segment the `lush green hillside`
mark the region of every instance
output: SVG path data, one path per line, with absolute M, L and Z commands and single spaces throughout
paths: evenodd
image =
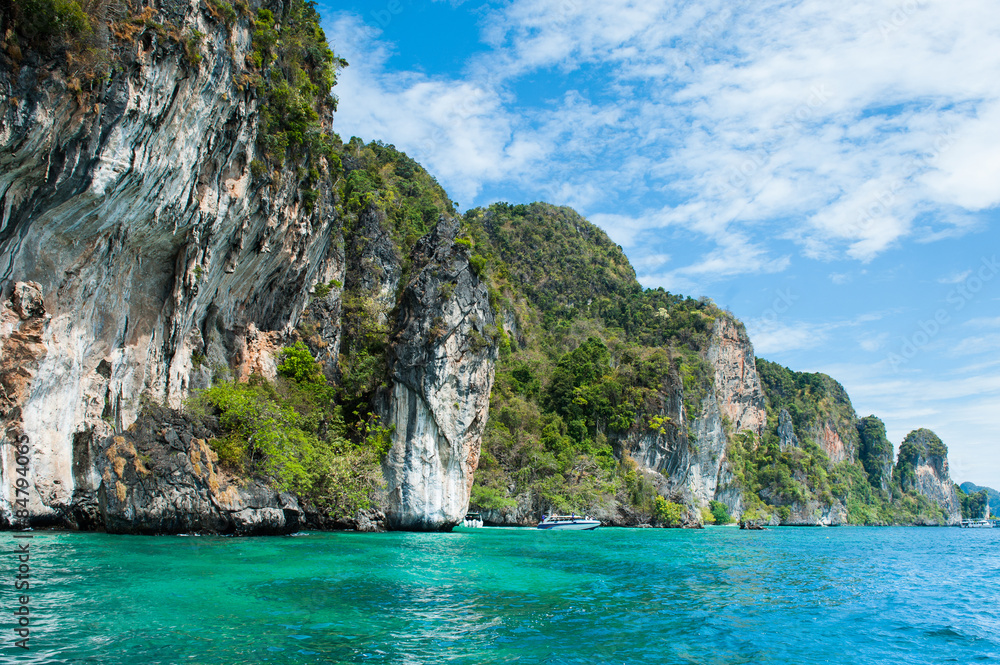
M 527 205 L 500 204 L 467 212 L 464 225 L 491 285 L 497 311 L 505 321 L 491 409 L 472 505 L 481 510 L 512 510 L 519 501 L 541 511 L 621 510 L 643 520 L 655 517 L 654 486 L 614 444 L 635 428 L 649 427 L 649 414 L 659 411 L 664 396 L 683 384 L 690 408 L 695 408 L 708 386 L 710 368 L 703 358 L 715 318 L 724 315 L 714 305 L 658 290 L 642 290 L 622 250 L 600 230 L 569 209 L 538 203 Z
M 846 391 L 838 382 L 825 374 L 796 372 L 759 358 L 757 368 L 767 398 L 768 424 L 764 439 L 756 450 L 737 441 L 734 458 L 738 460 L 739 474 L 754 498 L 760 499 L 765 509 L 782 513 L 782 507 L 814 501 L 827 508 L 837 501 L 846 506 L 849 522 L 856 524 L 907 524 L 918 520 L 935 521 L 941 519 L 940 509 L 910 486 L 901 486 L 900 473 L 892 471 L 892 444 L 886 439 L 884 423 L 874 415 L 858 419 Z M 787 412 L 798 445 L 783 448 L 778 426 L 782 411 Z M 840 461 L 832 461 L 829 452 L 844 456 Z M 912 471 L 912 464 L 903 466 Z
M 971 518 L 984 512 L 985 504 L 989 504 L 991 517 L 1000 515 L 1000 492 L 992 488 L 980 486 L 970 482 L 964 482 L 957 489 L 958 495 L 962 505 L 963 518 Z

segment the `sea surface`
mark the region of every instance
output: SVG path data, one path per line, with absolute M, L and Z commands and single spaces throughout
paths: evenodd
M 267 663 L 838 663 L 1000 663 L 1000 531 L 947 528 L 778 528 L 756 533 L 716 526 L 699 531 L 601 528 L 593 532 L 542 532 L 532 529 L 461 529 L 449 534 L 314 533 L 272 538 L 146 537 L 35 531 L 30 542 L 30 651 L 14 647 L 14 610 L 20 607 L 14 585 L 17 568 L 14 533 L 0 534 L 4 546 L 0 566 L 0 662 L 52 664 Z

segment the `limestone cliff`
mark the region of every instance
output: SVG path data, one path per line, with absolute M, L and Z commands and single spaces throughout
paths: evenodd
M 137 420 L 141 395 L 178 407 L 191 389 L 208 385 L 214 366 L 230 367 L 237 376 L 257 371 L 273 374 L 275 342 L 290 332 L 306 304 L 309 285 L 341 275 L 344 265 L 334 248 L 338 227 L 328 192 L 307 204 L 294 169 L 278 170 L 264 182 L 250 171 L 257 152 L 259 101 L 253 92 L 232 85 L 248 71 L 244 56 L 251 50 L 252 24 L 242 19 L 224 28 L 195 1 L 162 3 L 163 19 L 188 33 L 204 35 L 196 60 L 185 56 L 184 47 L 150 26 L 114 48 L 121 64 L 90 94 L 73 94 L 75 84 L 61 68 L 35 58 L 22 63 L 17 76 L 9 70 L 0 74 L 0 198 L 3 202 L 0 241 L 2 318 L 12 322 L 20 283 L 29 284 L 42 300 L 33 315 L 3 329 L 4 357 L 31 356 L 23 369 L 32 379 L 9 392 L 5 416 L 7 437 L 23 432 L 33 445 L 30 509 L 36 521 L 64 519 L 81 495 L 96 492 L 99 479 L 86 468 L 108 436 Z M 2 476 L 9 478 L 14 462 L 5 445 Z M 1 503 L 9 516 L 9 495 Z
M 4 443 L 26 436 L 31 444 L 29 522 L 136 532 L 201 530 L 243 533 L 282 532 L 301 527 L 307 513 L 263 479 L 226 485 L 201 436 L 171 436 L 198 426 L 193 421 L 135 441 L 129 433 L 152 403 L 180 409 L 191 392 L 227 376 L 239 381 L 255 374 L 274 380 L 279 351 L 296 339 L 306 339 L 334 383 L 344 372 L 345 316 L 374 325 L 375 337 L 387 335 L 402 273 L 398 234 L 386 211 L 402 218 L 400 199 L 377 173 L 385 163 L 360 144 L 345 147 L 328 134 L 335 100 L 322 90 L 325 42 L 300 47 L 306 62 L 284 61 L 276 40 L 313 39 L 322 32 L 301 27 L 318 18 L 304 2 L 254 2 L 230 16 L 196 0 L 158 0 L 102 26 L 97 50 L 110 65 L 105 75 L 85 79 L 55 50 L 0 52 L 8 66 L 0 70 L 0 375 Z M 424 257 L 426 274 L 410 285 L 411 306 L 398 346 L 389 416 L 399 420 L 399 436 L 414 432 L 405 403 L 421 410 L 420 433 L 431 446 L 455 446 L 437 479 L 447 486 L 447 508 L 406 505 L 397 526 L 446 527 L 464 514 L 490 387 L 493 338 L 477 343 L 494 324 L 485 291 L 469 273 L 468 255 L 449 247 Z M 421 195 L 422 220 L 437 215 L 439 196 L 422 184 L 434 181 L 408 159 L 397 155 L 409 188 Z M 14 450 L 6 444 L 2 448 L 0 509 L 4 523 L 12 523 Z M 441 268 L 455 289 L 433 309 L 451 327 L 438 339 L 435 319 L 419 320 L 420 297 L 436 297 L 447 287 L 433 282 Z M 281 88 L 279 62 L 320 82 L 276 97 L 267 86 Z M 304 132 L 279 107 L 290 95 L 317 118 Z M 387 466 L 387 473 L 422 477 L 424 452 Z M 302 96 L 307 88 L 319 90 L 313 102 Z M 376 361 L 370 381 L 380 381 Z
M 411 260 L 417 273 L 406 286 L 400 305 L 398 331 L 392 341 L 390 356 L 391 385 L 388 400 L 388 423 L 394 427 L 392 446 L 384 462 L 388 491 L 387 522 L 393 528 L 428 530 L 449 529 L 462 520 L 467 510 L 475 470 L 479 461 L 481 436 L 489 413 L 489 397 L 494 378 L 496 326 L 486 286 L 470 267 L 468 247 L 455 241 L 459 226 L 457 220 L 443 219 L 431 234 L 418 241 Z
M 885 425 L 879 418 L 873 415 L 859 419 L 857 426 L 859 437 L 859 459 L 863 465 L 872 487 L 888 495 L 891 491 L 893 471 L 894 451 L 892 444 L 887 440 Z
M 961 508 L 955 489 L 955 485 L 950 477 L 947 456 L 947 447 L 935 433 L 926 429 L 918 429 L 909 433 L 900 446 L 895 471 L 895 477 L 903 491 L 911 491 L 919 493 L 939 506 L 943 514 L 944 523 L 952 525 L 961 523 Z
M 293 495 L 279 492 L 257 480 L 245 481 L 228 473 L 219 466 L 218 457 L 205 440 L 220 435 L 217 423 L 196 424 L 166 409 L 153 408 L 147 410 L 127 431 L 112 436 L 93 464 L 101 478 L 96 511 L 90 511 L 92 523 L 81 526 L 102 527 L 110 533 L 167 534 L 199 532 L 244 535 L 290 534 L 305 525 L 305 512 Z
M 762 508 L 772 521 L 787 524 L 882 523 L 927 517 L 941 505 L 948 523 L 956 514 L 943 443 L 922 433 L 909 436 L 890 479 L 891 444 L 863 430 L 842 386 L 826 375 L 797 373 L 756 359 L 743 325 L 711 303 L 640 286 L 620 246 L 574 211 L 544 204 L 497 204 L 456 219 L 454 205 L 432 177 L 389 144 L 340 141 L 332 132 L 334 62 L 311 5 L 301 0 L 262 0 L 231 6 L 190 0 L 127 3 L 74 54 L 62 46 L 22 50 L 9 23 L 18 11 L 0 6 L 0 336 L 0 524 L 48 524 L 133 533 L 181 532 L 286 533 L 305 526 L 438 530 L 459 523 L 472 498 L 494 523 L 530 524 L 545 510 L 591 510 L 609 524 L 677 521 L 675 501 L 684 505 L 683 524 L 699 524 L 712 501 L 737 514 Z M 389 427 L 391 443 L 381 467 L 387 487 L 384 505 L 335 524 L 305 499 L 278 490 L 276 476 L 220 465 L 214 446 L 231 434 L 210 413 L 196 418 L 179 412 L 191 394 L 218 381 L 275 380 L 282 348 L 305 341 L 331 414 L 309 432 L 359 446 L 376 422 Z M 29 441 L 28 496 L 14 514 L 15 441 Z M 917 506 L 899 519 L 883 509 L 891 494 Z
M 710 387 L 696 414 L 686 414 L 683 387 L 676 384 L 673 392 L 664 394 L 662 399 L 667 408 L 659 415 L 669 417 L 676 425 L 662 430 L 648 429 L 630 432 L 626 440 L 631 455 L 641 466 L 661 474 L 667 481 L 662 489 L 668 494 L 679 494 L 695 505 L 706 507 L 711 500 L 719 500 L 737 515 L 742 509 L 742 489 L 733 477 L 727 459 L 729 436 L 746 429 L 761 437 L 767 421 L 764 395 L 756 371 L 753 348 L 742 325 L 727 317 L 720 317 L 715 322 L 706 356 L 712 370 Z

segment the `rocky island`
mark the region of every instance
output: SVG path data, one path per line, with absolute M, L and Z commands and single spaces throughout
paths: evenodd
M 756 357 L 743 324 L 712 302 L 640 287 L 622 250 L 605 233 L 566 207 L 499 204 L 461 214 L 433 176 L 390 144 L 338 138 L 330 126 L 337 101 L 329 92 L 344 61 L 330 50 L 311 4 L 301 1 L 160 0 L 98 3 L 102 11 L 85 15 L 77 2 L 31 1 L 0 8 L 0 418 L 0 522 L 4 527 L 47 526 L 126 533 L 278 534 L 309 528 L 448 530 L 473 506 L 491 524 L 533 525 L 545 511 L 590 513 L 608 524 L 690 526 L 733 518 L 752 525 L 955 524 L 962 518 L 943 442 L 929 430 L 916 429 L 895 452 L 878 417 L 859 418 L 841 384 L 822 374 L 798 373 Z

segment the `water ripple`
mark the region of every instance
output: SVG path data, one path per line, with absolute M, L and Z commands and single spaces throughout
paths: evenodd
M 588 533 L 548 533 L 532 530 L 488 529 L 452 534 L 313 534 L 308 538 L 144 538 L 36 531 L 33 542 L 32 651 L 17 662 L 32 663 L 331 663 L 796 663 L 983 663 L 1000 661 L 1000 622 L 996 619 L 999 533 L 972 533 L 956 529 L 781 529 L 752 533 L 720 528 L 700 532 L 609 529 Z M 9 586 L 5 585 L 4 608 L 14 601 Z

